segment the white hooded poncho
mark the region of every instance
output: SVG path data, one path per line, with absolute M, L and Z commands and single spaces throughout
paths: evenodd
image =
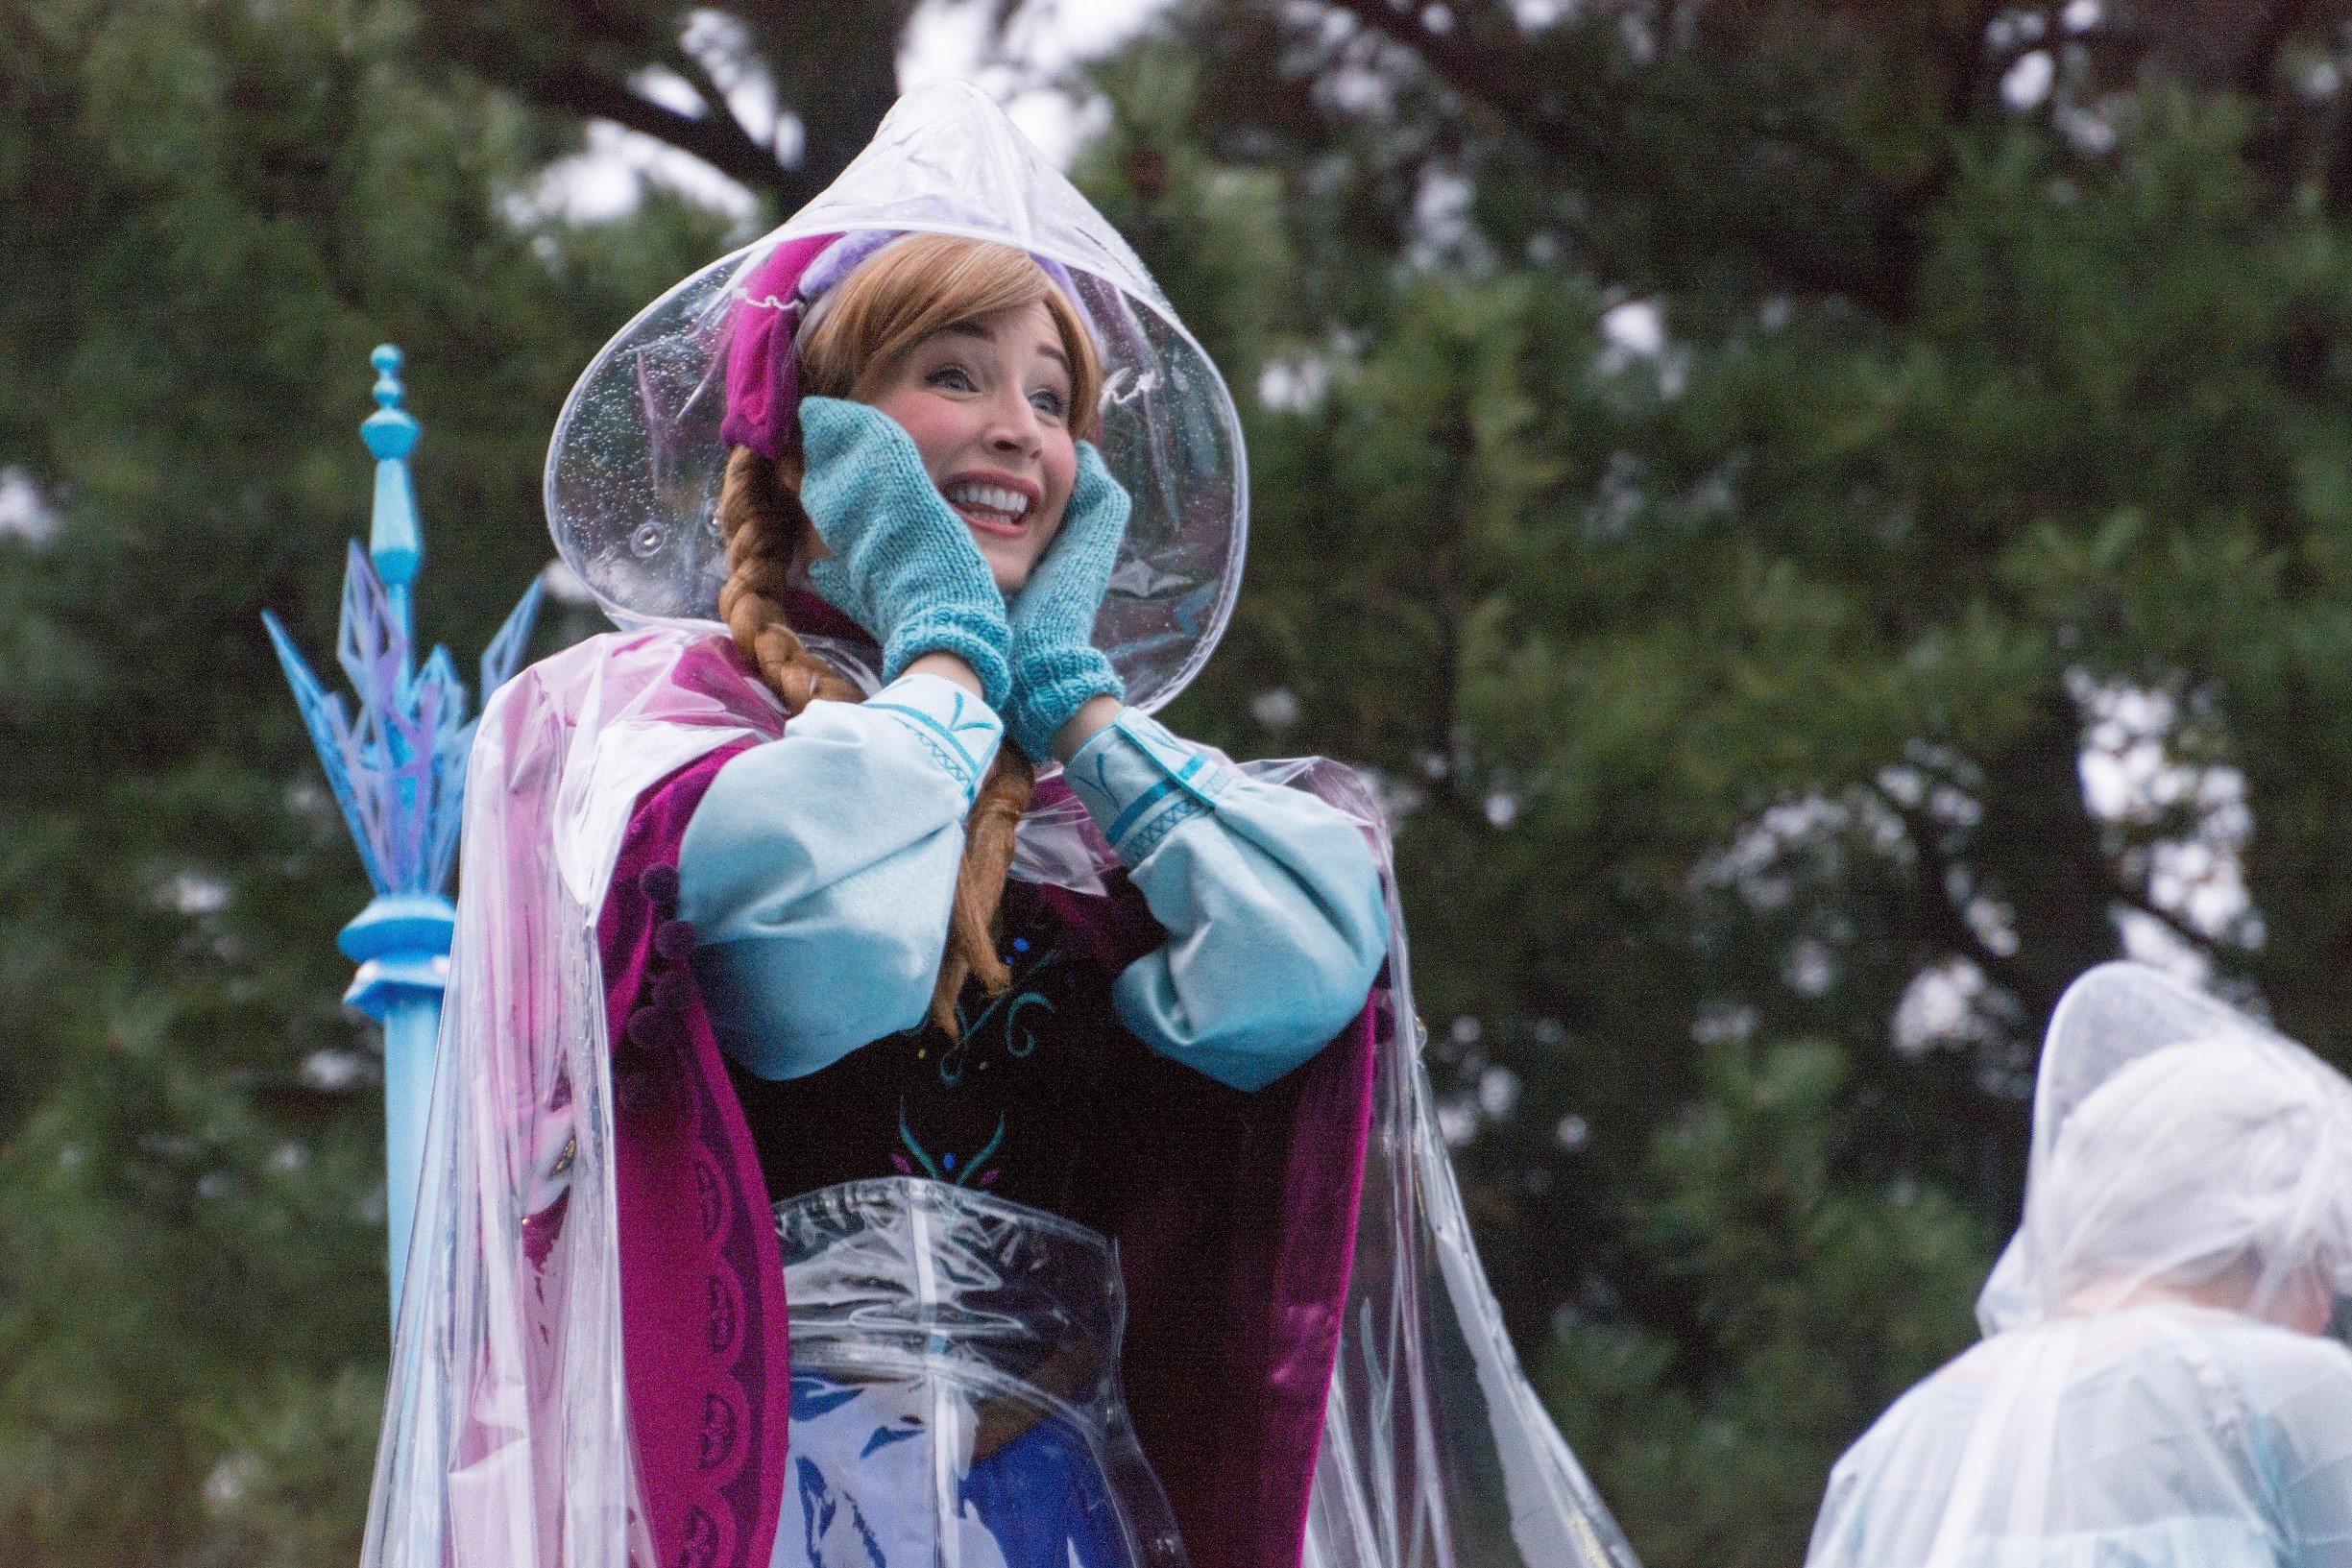
M 2092 1568 L 2092 1564 L 2195 1568 L 2352 1564 L 2352 1351 L 2321 1334 L 2352 1267 L 2352 1085 L 2304 1049 L 2150 968 L 2119 962 L 2092 970 L 2071 987 L 2054 1015 L 2039 1075 L 2024 1220 L 1986 1285 L 1977 1312 L 1988 1338 L 1901 1398 L 1834 1467 L 1808 1555 L 1808 1568 Z

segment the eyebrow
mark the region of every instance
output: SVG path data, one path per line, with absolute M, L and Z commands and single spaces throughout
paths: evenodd
M 991 340 L 991 333 L 976 324 L 959 323 L 939 329 L 938 336 L 959 336 L 985 342 Z M 1041 344 L 1037 347 L 1041 353 L 1050 356 L 1061 366 L 1066 373 L 1074 374 L 1070 358 L 1060 348 L 1048 344 Z

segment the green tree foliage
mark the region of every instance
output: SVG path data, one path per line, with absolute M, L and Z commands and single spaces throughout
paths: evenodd
M 2344 479 L 2352 144 L 2338 6 L 1457 0 L 1182 0 L 1091 78 L 1112 108 L 1076 173 L 1147 257 L 1238 391 L 1254 464 L 1252 569 L 1227 646 L 1175 718 L 1240 754 L 1320 750 L 1371 768 L 1392 806 L 1432 1059 L 1483 1246 L 1525 1359 L 1642 1553 L 1658 1565 L 1795 1561 L 1829 1461 L 1891 1396 L 1967 1339 L 1974 1286 L 2014 1215 L 2034 1046 L 2060 987 L 2124 940 L 2165 941 L 2325 1051 L 2352 1051 L 2344 780 L 2352 777 L 2352 487 Z M 408 348 L 428 541 L 424 631 L 472 650 L 546 554 L 535 498 L 542 443 L 569 380 L 615 325 L 727 241 L 728 221 L 658 194 L 602 226 L 548 216 L 537 182 L 595 114 L 672 141 L 779 205 L 820 185 L 886 105 L 904 3 L 453 5 L 434 0 L 8 0 L 0 6 L 0 1558 L 32 1562 L 328 1562 L 353 1554 L 381 1386 L 379 1111 L 329 938 L 365 894 L 256 622 L 273 606 L 327 647 L 342 539 L 364 526 L 364 353 L 386 338 Z
M 568 120 L 591 115 L 671 143 L 788 209 L 815 194 L 863 145 L 896 96 L 896 48 L 913 0 L 830 0 L 818 7 L 787 0 L 741 0 L 721 8 L 675 0 L 420 0 L 416 39 L 420 57 L 441 76 L 451 70 L 500 85 Z M 991 0 L 1001 13 L 1017 8 L 1018 0 Z
M 1652 1265 L 1685 1290 L 1693 1318 L 1671 1332 L 1618 1315 L 1578 1319 L 1542 1353 L 1535 1373 L 1575 1447 L 1605 1463 L 1611 1504 L 1640 1529 L 1638 1544 L 1650 1561 L 1759 1565 L 1793 1561 L 1827 1469 L 1858 1428 L 1971 1334 L 1970 1298 L 1982 1267 L 1981 1226 L 1951 1196 L 1909 1178 L 1869 1187 L 1837 1177 L 1836 1129 L 1849 1069 L 1841 1052 L 1821 1043 L 1758 1049 L 1724 1040 L 1701 1052 L 1699 1101 L 1659 1139 L 1625 1211 L 1633 1240 Z M 1729 1364 L 1728 1374 L 1698 1387 L 1674 1376 L 1679 1336 L 1697 1339 Z
M 1483 1247 L 1516 1335 L 1639 1549 L 1657 1563 L 1794 1560 L 1831 1459 L 1896 1391 L 1966 1342 L 1975 1286 L 2015 1214 L 2034 1049 L 2065 981 L 2134 940 L 2172 950 L 2324 1049 L 2345 1050 L 2340 781 L 2344 450 L 2348 124 L 2329 7 L 2238 7 L 2228 18 L 2112 6 L 1586 6 L 1294 7 L 1197 0 L 1102 79 L 1121 109 L 1087 172 L 1106 200 L 1180 212 L 1168 246 L 1127 219 L 1184 309 L 1215 318 L 1229 281 L 1196 277 L 1196 255 L 1262 256 L 1254 352 L 1225 354 L 1252 407 L 1253 572 L 1230 640 L 1179 719 L 1239 749 L 1321 750 L 1372 765 L 1389 786 L 1424 1010 Z M 1217 243 L 1207 192 L 1252 192 L 1285 243 Z M 2243 902 L 2195 882 L 2218 857 L 2243 879 Z
M 0 15 L 0 448 L 16 519 L 0 543 L 0 1558 L 12 1562 L 332 1562 L 354 1557 L 378 1412 L 385 1331 L 380 1122 L 367 1031 L 341 1013 L 333 933 L 366 890 L 258 626 L 261 608 L 288 613 L 314 653 L 331 649 L 342 540 L 365 532 L 369 463 L 355 442 L 373 344 L 408 346 L 413 399 L 428 424 L 418 463 L 431 552 L 422 605 L 427 634 L 473 650 L 548 555 L 536 502 L 545 434 L 576 369 L 615 325 L 722 242 L 722 222 L 657 199 L 622 230 L 517 224 L 506 209 L 573 129 L 537 120 L 510 97 L 424 72 L 403 9 L 322 4 L 11 4 Z

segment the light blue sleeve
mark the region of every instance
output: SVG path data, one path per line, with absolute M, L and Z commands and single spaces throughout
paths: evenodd
M 1377 864 L 1360 830 L 1343 813 L 1304 791 L 1251 781 L 1222 765 L 1131 708 L 1075 752 L 1064 771 L 1168 935 L 1168 942 L 1128 967 L 1114 984 L 1114 1003 L 1122 1021 L 1154 1050 L 1244 1092 L 1262 1088 L 1307 1061 L 1359 1012 L 1386 953 L 1388 922 Z
M 791 1078 L 816 1072 L 867 1043 L 921 1023 L 943 953 L 969 806 L 1001 740 L 1002 721 L 981 700 L 939 677 L 910 674 L 861 704 L 815 702 L 789 722 L 782 738 L 744 751 L 722 766 L 687 827 L 680 853 L 680 914 L 698 933 L 693 965 L 721 1048 L 763 1078 Z
M 2338 1339 L 2262 1329 L 2235 1336 L 2256 1411 L 2257 1452 L 2286 1517 L 2277 1521 L 2291 1547 L 2286 1560 L 2296 1568 L 2343 1568 L 2352 1563 L 2352 1353 Z

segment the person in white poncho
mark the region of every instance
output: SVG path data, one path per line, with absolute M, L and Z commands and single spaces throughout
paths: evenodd
M 2240 1568 L 2352 1564 L 2352 1352 L 2326 1332 L 2352 1272 L 2352 1084 L 2306 1049 L 2145 966 L 2110 963 L 2077 979 L 2056 1009 L 2040 1073 L 2024 1219 L 1978 1301 L 1985 1339 L 1901 1397 L 1833 1468 L 1808 1554 L 1808 1568 L 1956 1568 L 1987 1564 Z

